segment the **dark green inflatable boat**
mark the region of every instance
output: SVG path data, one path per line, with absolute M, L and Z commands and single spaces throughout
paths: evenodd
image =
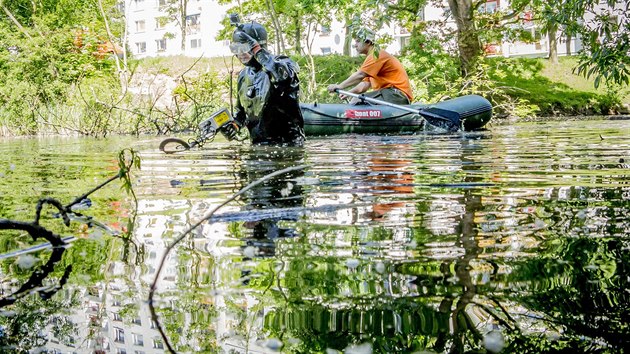
M 349 133 L 384 134 L 411 133 L 425 130 L 470 131 L 482 129 L 492 117 L 492 107 L 489 101 L 478 95 L 468 95 L 429 105 L 425 104 L 416 104 L 401 106 L 364 97 L 365 103 L 360 105 L 338 104 L 301 104 L 304 120 L 304 128 L 306 136 L 327 135 Z M 371 104 L 370 101 L 374 102 L 382 104 Z

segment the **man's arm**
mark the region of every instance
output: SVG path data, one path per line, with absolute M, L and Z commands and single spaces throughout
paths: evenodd
M 349 92 L 357 94 L 361 94 L 367 91 L 371 88 L 371 85 L 369 81 L 361 81 L 360 83 L 350 90 L 349 91 Z M 343 99 L 348 99 L 351 98 L 343 94 L 340 94 L 340 98 Z
M 283 60 L 278 60 L 272 55 L 263 48 L 262 48 L 254 54 L 255 58 L 262 66 L 263 70 L 270 74 L 270 77 L 273 84 L 279 84 L 283 82 L 286 82 L 293 78 L 294 75 L 297 76 L 292 67 L 289 66 L 287 61 Z
M 362 82 L 364 78 L 369 77 L 366 73 L 360 70 L 358 70 L 350 76 L 345 80 L 339 84 L 332 84 L 328 86 L 328 91 L 332 93 L 337 89 L 344 89 L 351 86 L 358 85 L 363 88 Z M 365 92 L 370 87 L 368 82 L 368 87 L 363 91 L 357 92 L 353 91 L 358 87 L 353 88 L 352 92 L 359 93 Z
M 371 83 L 368 81 L 361 81 L 360 83 L 350 90 L 350 92 L 354 93 L 359 94 L 363 93 L 367 91 L 371 88 Z

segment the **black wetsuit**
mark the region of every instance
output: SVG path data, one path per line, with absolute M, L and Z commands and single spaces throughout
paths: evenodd
M 298 65 L 286 56 L 274 56 L 262 48 L 256 53 L 254 58 L 240 73 L 238 80 L 238 87 L 235 118 L 241 126 L 247 126 L 253 144 L 294 145 L 302 145 L 305 140 L 303 128 L 304 124 L 302 113 L 299 106 L 299 92 Z

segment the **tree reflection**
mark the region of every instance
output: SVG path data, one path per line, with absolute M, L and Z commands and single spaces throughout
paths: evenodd
M 505 225 L 506 242 L 512 232 L 537 239 L 554 232 L 560 233 L 538 244 L 537 253 L 522 257 L 487 257 L 485 253 L 493 246 L 484 230 L 494 227 L 494 206 L 484 204 L 483 190 L 474 187 L 475 183 L 488 183 L 474 171 L 475 144 L 464 143 L 459 156 L 463 179 L 445 187 L 433 187 L 435 199 L 419 197 L 415 207 L 420 214 L 432 209 L 431 203 L 443 194 L 461 193 L 459 197 L 451 199 L 451 213 L 440 217 L 441 227 L 434 231 L 427 217 L 409 217 L 423 222 L 413 226 L 414 257 L 400 258 L 382 248 L 371 251 L 366 246 L 391 238 L 400 226 L 376 227 L 363 230 L 356 226 L 332 226 L 300 225 L 306 238 L 295 241 L 307 254 L 296 258 L 280 255 L 291 259 L 277 276 L 285 296 L 276 298 L 277 305 L 265 311 L 264 328 L 285 343 L 285 352 L 320 352 L 329 349 L 342 350 L 353 344 L 370 342 L 374 352 L 410 352 L 426 350 L 455 353 L 481 351 L 530 352 L 534 353 L 567 350 L 615 352 L 628 346 L 629 301 L 628 286 L 628 222 L 615 223 L 610 220 L 626 220 L 628 195 L 626 190 L 608 188 L 602 204 L 594 208 L 585 206 L 585 213 L 596 213 L 603 216 L 599 233 L 613 237 L 570 237 L 586 226 L 579 220 L 584 218 L 571 203 L 557 203 L 555 199 L 543 202 L 539 217 L 513 225 Z M 427 244 L 440 242 L 449 244 L 442 255 Z M 329 245 L 341 243 L 351 242 L 348 254 Z M 452 234 L 444 234 L 444 229 L 452 229 Z M 593 196 L 596 191 L 582 191 Z

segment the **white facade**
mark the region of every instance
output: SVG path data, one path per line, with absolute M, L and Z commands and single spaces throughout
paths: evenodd
M 535 41 L 531 43 L 519 42 L 513 42 L 491 43 L 485 44 L 483 49 L 488 56 L 502 56 L 506 57 L 517 56 L 546 57 L 549 53 L 549 42 L 547 34 L 541 34 L 540 30 L 530 19 L 533 17 L 531 12 L 525 11 L 521 16 L 521 21 L 514 26 L 522 26 L 523 29 L 530 31 Z M 448 2 L 444 0 L 440 6 L 430 4 L 425 7 L 421 16 L 424 21 L 436 21 L 443 22 L 449 9 Z M 507 10 L 510 4 L 508 0 L 487 0 L 485 4 L 479 7 L 479 11 L 490 13 L 501 10 Z M 557 40 L 557 50 L 559 55 L 567 55 L 566 37 L 559 37 Z M 579 39 L 571 38 L 569 54 L 574 54 L 582 48 Z M 454 21 L 450 20 L 445 25 L 452 30 L 456 29 Z M 448 44 L 454 48 L 456 39 L 453 35 Z
M 189 0 L 187 12 L 187 31 L 184 50 L 181 46 L 181 30 L 174 18 L 168 18 L 167 0 L 125 0 L 125 11 L 128 29 L 128 48 L 136 58 L 176 55 L 183 55 L 191 57 L 210 57 L 231 56 L 229 49 L 229 41 L 219 41 L 215 39 L 222 28 L 222 20 L 226 19 L 228 6 L 218 4 L 217 0 Z M 532 36 L 536 39 L 533 43 L 516 42 L 512 43 L 507 42 L 486 44 L 484 50 L 488 55 L 517 56 L 547 56 L 549 52 L 548 36 L 542 34 L 531 20 L 531 13 L 524 12 L 519 25 L 532 32 Z M 332 25 L 328 28 L 320 26 L 303 43 L 304 49 L 315 55 L 343 54 L 345 31 L 344 24 L 333 19 Z M 408 40 L 409 36 L 405 29 L 393 24 L 378 31 L 382 35 L 388 35 L 394 39 L 384 48 L 390 53 L 398 55 Z M 419 15 L 419 19 L 430 22 L 436 21 L 443 22 L 449 11 L 447 1 L 443 0 L 441 5 L 428 4 Z M 557 43 L 558 55 L 566 55 L 568 47 L 570 53 L 575 53 L 582 48 L 579 38 L 572 38 L 568 46 L 564 37 L 559 37 Z M 509 0 L 487 0 L 479 11 L 492 12 L 509 7 Z M 445 45 L 454 45 L 455 38 L 445 39 Z M 455 23 L 451 20 L 445 23 L 450 29 L 455 29 Z
M 185 49 L 181 49 L 181 29 L 174 18 L 169 18 L 166 7 L 168 2 L 164 0 L 125 0 L 125 12 L 128 30 L 128 48 L 135 58 L 176 55 L 184 55 L 194 57 L 203 57 L 231 56 L 228 41 L 219 41 L 215 39 L 221 27 L 221 22 L 226 15 L 227 6 L 218 4 L 216 0 L 189 0 L 186 19 L 186 30 Z
M 212 57 L 231 56 L 229 48 L 229 41 L 219 41 L 215 39 L 222 28 L 222 22 L 227 16 L 227 10 L 229 6 L 221 5 L 215 0 L 189 0 L 187 12 L 187 31 L 184 51 L 181 47 L 181 30 L 175 19 L 168 17 L 166 0 L 125 0 L 125 13 L 127 21 L 128 33 L 127 47 L 135 58 L 178 55 L 183 55 L 191 57 Z M 304 41 L 303 45 L 306 50 L 310 49 L 312 54 L 316 55 L 335 54 L 342 54 L 345 37 L 345 29 L 343 23 L 334 20 L 329 28 L 321 27 L 311 34 L 310 42 Z M 396 26 L 379 31 L 396 39 L 385 49 L 392 53 L 399 53 L 405 39 L 409 35 Z

